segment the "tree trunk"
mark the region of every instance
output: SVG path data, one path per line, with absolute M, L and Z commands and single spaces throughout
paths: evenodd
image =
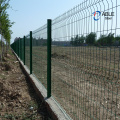
M 5 46 L 4 41 L 3 43 L 3 58 L 4 60 L 5 50 L 5 48 L 4 50 Z
M 2 34 L 1 36 L 1 63 L 2 61 Z
M 7 51 L 8 53 L 7 49 L 7 45 L 8 43 L 6 41 L 6 50 L 5 55 L 7 58 Z
M 2 42 L 2 57 L 1 55 L 3 61 L 3 35 L 1 40 Z

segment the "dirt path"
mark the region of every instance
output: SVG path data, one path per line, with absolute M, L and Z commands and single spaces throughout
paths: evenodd
M 19 63 L 11 51 L 10 51 L 5 59 L 3 63 L 0 63 L 0 120 L 34 120 L 46 120 L 50 119 L 43 102 L 39 99 L 38 98 L 34 90 L 26 77 L 23 73 L 20 67 Z

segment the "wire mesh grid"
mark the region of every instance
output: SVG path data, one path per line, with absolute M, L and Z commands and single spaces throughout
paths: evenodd
M 32 45 L 33 52 L 32 57 L 33 55 L 33 72 L 37 78 L 41 81 L 45 88 L 47 88 L 47 25 L 45 25 L 40 28 L 34 31 L 33 32 L 33 36 L 32 34 L 33 38 L 33 47 Z
M 26 65 L 30 70 L 30 35 L 27 35 L 25 41 L 25 61 Z
M 119 76 L 120 78 L 119 72 L 120 72 L 119 68 L 120 56 L 120 50 L 119 46 L 120 36 L 119 37 L 120 29 L 120 24 L 118 24 L 120 20 L 118 13 L 120 9 L 120 1 L 116 0 L 87 0 L 65 13 L 53 20 L 52 25 L 52 94 L 66 111 L 70 115 L 72 119 L 90 120 L 92 119 L 107 120 L 105 119 L 115 120 L 120 119 L 120 83 Z
M 83 0 L 85 1 L 67 12 L 63 14 L 52 21 L 52 52 L 51 56 L 52 62 L 52 77 L 51 81 L 52 85 L 52 94 L 70 116 L 73 120 L 94 120 L 119 120 L 120 118 L 120 69 L 119 71 L 120 63 L 120 19 L 119 15 L 120 7 L 120 0 Z M 32 58 L 33 72 L 37 78 L 41 81 L 43 85 L 47 88 L 47 25 L 44 26 L 34 31 L 32 35 Z M 30 35 L 27 35 L 25 41 L 25 62 L 28 68 L 30 68 Z M 18 40 L 12 46 L 20 58 L 20 48 L 22 51 L 22 44 L 20 47 L 20 41 Z

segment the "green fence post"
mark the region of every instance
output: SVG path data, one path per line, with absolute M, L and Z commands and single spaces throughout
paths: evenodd
M 19 59 L 20 57 L 20 37 L 19 39 Z
M 21 50 L 22 46 L 22 38 L 20 38 L 20 59 L 22 62 L 22 56 L 21 58 L 22 54 L 22 48 Z
M 19 39 L 19 59 L 20 57 L 20 37 Z
M 18 39 L 17 42 L 17 57 L 18 55 L 18 48 L 19 50 L 18 45 Z
M 30 31 L 30 74 L 32 74 L 32 31 Z
M 23 42 L 24 46 L 24 57 L 23 55 L 24 62 L 24 66 L 25 64 L 25 35 L 24 37 L 24 44 Z
M 24 62 L 23 56 L 24 54 L 24 39 L 22 37 L 22 62 Z
M 17 41 L 16 42 L 16 55 L 18 51 Z
M 20 54 L 20 38 L 18 41 L 18 58 Z
M 21 53 L 21 59 L 23 63 L 23 38 L 21 38 L 21 51 L 22 55 Z
M 15 41 L 15 52 L 17 55 L 17 43 L 16 45 L 17 41 Z
M 22 52 L 21 49 L 21 37 L 20 39 L 20 61 L 21 59 Z
M 48 19 L 47 22 L 47 98 L 51 97 L 51 39 L 52 41 L 51 36 L 51 19 Z
M 17 56 L 19 56 L 19 38 L 17 41 Z
M 20 57 L 20 37 L 19 39 L 19 59 Z

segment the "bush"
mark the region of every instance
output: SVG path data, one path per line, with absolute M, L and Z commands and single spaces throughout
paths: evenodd
M 98 44 L 102 46 L 109 46 L 113 45 L 115 41 L 114 36 L 114 34 L 110 33 L 109 32 L 108 36 L 104 35 L 101 35 L 99 39 L 97 40 L 97 44 Z
M 86 36 L 86 43 L 90 45 L 94 45 L 96 40 L 96 33 L 91 32 L 91 33 Z
M 83 45 L 85 39 L 86 38 L 82 35 L 80 38 L 77 34 L 75 38 L 71 38 L 70 44 L 75 46 L 79 46 Z

